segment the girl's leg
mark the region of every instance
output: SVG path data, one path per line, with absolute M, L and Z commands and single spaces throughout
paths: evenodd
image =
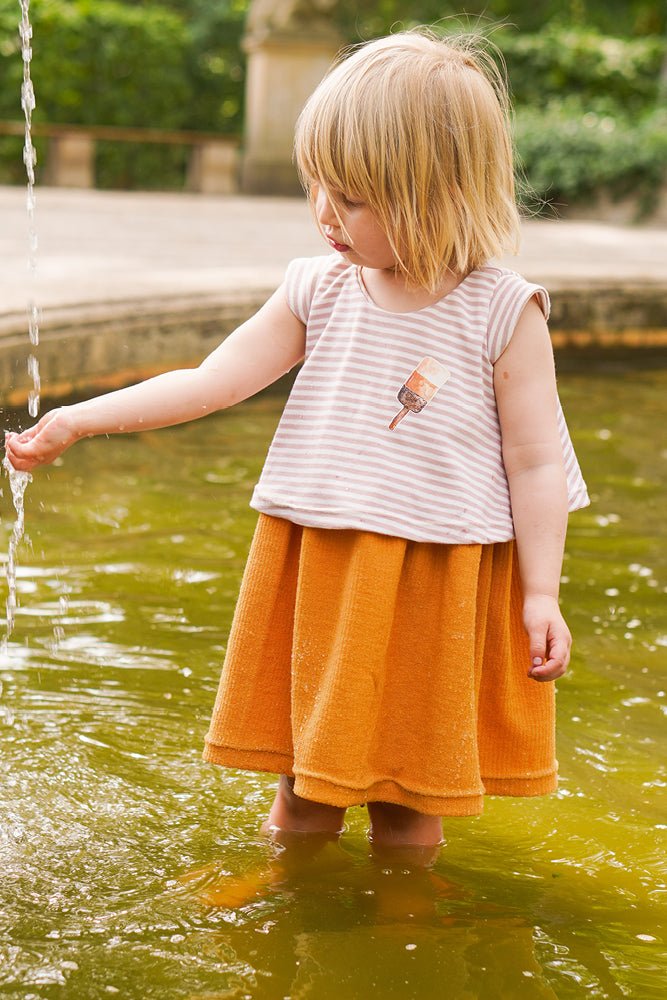
M 262 832 L 269 833 L 274 830 L 290 833 L 322 833 L 337 835 L 343 832 L 344 824 L 345 808 L 323 804 L 299 797 L 293 792 L 294 778 L 281 774 L 277 792 L 268 817 L 261 827 Z
M 367 803 L 371 824 L 369 836 L 375 862 L 383 876 L 377 880 L 375 895 L 378 919 L 403 920 L 438 920 L 437 900 L 452 896 L 453 887 L 431 870 L 443 844 L 441 817 L 424 814 L 405 807 L 383 802 Z
M 367 805 L 371 823 L 369 838 L 374 846 L 381 848 L 421 847 L 435 849 L 443 843 L 441 817 L 425 814 L 403 806 L 382 802 L 369 802 Z

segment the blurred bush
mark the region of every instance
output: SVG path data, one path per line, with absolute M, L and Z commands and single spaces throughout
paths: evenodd
M 519 157 L 528 184 L 536 196 L 532 209 L 539 211 L 545 204 L 589 203 L 597 192 L 604 192 L 612 201 L 629 196 L 636 198 L 637 219 L 649 215 L 667 180 L 667 113 L 660 80 L 666 45 L 660 36 L 631 39 L 602 36 L 588 29 L 547 28 L 534 35 L 500 32 L 494 38 L 506 62 L 516 113 L 516 138 Z
M 667 114 L 661 72 L 667 49 L 664 37 L 626 38 L 604 36 L 590 29 L 548 25 L 538 33 L 524 34 L 503 28 L 489 34 L 499 52 L 498 59 L 506 65 L 516 117 L 515 133 L 520 169 L 525 178 L 524 201 L 531 213 L 552 212 L 553 206 L 593 202 L 599 192 L 614 201 L 631 195 L 636 201 L 636 219 L 649 216 L 667 181 Z
M 222 53 L 204 59 L 201 32 L 214 41 L 230 20 L 221 16 L 220 4 L 193 26 L 175 11 L 156 4 L 127 4 L 109 0 L 32 0 L 30 11 L 34 32 L 32 74 L 38 103 L 32 120 L 38 122 L 231 131 L 240 129 L 242 74 L 239 68 L 238 41 L 242 24 L 242 13 L 237 16 L 237 38 L 226 38 L 227 47 L 233 46 L 234 58 L 226 61 Z M 101 187 L 182 188 L 188 148 L 105 142 L 97 144 L 97 180 Z M 0 0 L 0 119 L 21 119 L 20 92 L 22 65 L 18 32 L 19 6 L 16 0 Z M 21 139 L 4 139 L 0 141 L 0 181 L 22 180 Z M 44 142 L 36 142 L 40 164 L 44 159 Z
M 548 26 L 538 33 L 530 34 L 502 30 L 490 36 L 502 52 L 506 63 L 514 101 L 518 105 L 530 105 L 537 108 L 547 106 L 557 99 L 575 94 L 583 102 L 605 102 L 626 112 L 640 111 L 656 102 L 662 61 L 665 54 L 665 40 L 659 36 L 627 39 L 605 36 L 591 30 Z
M 383 0 L 338 0 L 333 12 L 343 33 L 351 41 L 385 34 L 392 30 L 417 24 L 432 24 L 450 19 L 472 28 L 479 24 L 507 22 L 523 33 L 540 32 L 547 24 L 582 28 L 589 27 L 603 34 L 643 37 L 649 34 L 663 34 L 667 28 L 667 7 L 656 0 L 465 0 Z M 195 0 L 166 0 L 179 8 L 190 7 Z
M 539 213 L 553 206 L 594 204 L 599 194 L 605 194 L 613 201 L 630 196 L 635 199 L 637 220 L 648 217 L 667 179 L 667 111 L 659 108 L 634 121 L 623 115 L 614 116 L 604 111 L 587 110 L 577 101 L 552 104 L 543 109 L 520 108 L 516 117 L 516 140 L 519 160 L 529 186 L 525 201 L 528 210 Z

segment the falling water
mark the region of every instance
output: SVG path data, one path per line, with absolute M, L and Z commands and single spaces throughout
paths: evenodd
M 16 553 L 24 533 L 24 495 L 28 485 L 32 480 L 32 476 L 26 472 L 19 472 L 12 467 L 6 457 L 3 464 L 9 476 L 10 487 L 13 501 L 16 512 L 16 517 L 10 537 L 8 548 L 8 556 L 6 570 L 8 593 L 6 601 L 6 639 L 10 636 L 14 627 L 17 606 L 16 573 Z
M 27 177 L 28 255 L 28 266 L 31 282 L 31 291 L 27 302 L 29 340 L 34 349 L 39 343 L 39 311 L 34 292 L 37 263 L 36 257 L 38 242 L 35 224 L 35 169 L 37 158 L 31 134 L 32 114 L 36 103 L 30 72 L 32 53 L 32 28 L 29 16 L 30 0 L 19 0 L 21 15 L 19 26 L 23 67 L 23 79 L 21 89 L 21 104 L 25 118 L 25 138 L 23 156 Z M 6 604 L 6 642 L 13 630 L 17 605 L 16 570 L 16 553 L 24 533 L 24 493 L 32 478 L 29 473 L 16 471 L 5 456 L 3 467 L 8 475 L 16 516 L 9 542 L 6 570 L 8 593 Z M 38 358 L 31 351 L 28 361 L 28 370 L 33 384 L 28 399 L 28 412 L 33 419 L 39 414 L 40 378 Z
M 30 73 L 30 67 L 32 56 L 32 28 L 29 17 L 30 0 L 19 0 L 21 11 L 21 19 L 19 27 L 23 65 L 23 80 L 21 88 L 21 104 L 25 118 L 25 137 L 23 157 L 27 175 L 28 252 L 28 265 L 33 284 L 33 293 L 37 262 L 36 257 L 38 242 L 35 224 L 35 199 L 34 188 L 35 180 L 36 152 L 32 142 L 31 126 L 32 122 L 32 113 L 36 104 L 34 90 Z M 36 417 L 39 412 L 40 380 L 38 359 L 32 352 L 28 360 L 28 370 L 32 380 L 32 388 L 29 395 L 28 408 L 30 416 Z M 35 348 L 39 342 L 39 312 L 34 295 L 31 294 L 28 301 L 28 327 L 30 343 Z
M 19 25 L 19 32 L 21 36 L 21 54 L 23 58 L 23 82 L 21 86 L 21 105 L 25 119 L 25 142 L 23 148 L 23 159 L 28 179 L 27 206 L 28 210 L 28 266 L 33 283 L 37 269 L 37 232 L 35 228 L 35 167 L 37 163 L 37 154 L 32 143 L 32 114 L 35 109 L 35 93 L 30 76 L 30 63 L 32 59 L 32 26 L 30 22 L 30 0 L 19 0 L 21 8 L 21 21 Z M 28 411 L 31 417 L 36 417 L 39 412 L 39 392 L 40 388 L 39 363 L 32 353 L 28 359 L 28 371 L 32 379 L 32 386 L 28 400 Z M 28 300 L 28 333 L 32 346 L 36 347 L 39 342 L 39 310 L 33 293 Z

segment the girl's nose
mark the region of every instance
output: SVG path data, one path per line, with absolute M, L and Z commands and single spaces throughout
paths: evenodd
M 327 194 L 320 185 L 317 192 L 315 205 L 318 222 L 323 226 L 333 226 L 337 224 L 337 219 L 331 203 Z

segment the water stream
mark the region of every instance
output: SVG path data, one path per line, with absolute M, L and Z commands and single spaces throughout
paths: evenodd
M 35 218 L 35 169 L 37 157 L 32 141 L 32 114 L 36 106 L 35 95 L 30 73 L 33 29 L 30 20 L 30 0 L 19 0 L 21 15 L 19 30 L 23 68 L 23 79 L 21 89 L 21 103 L 25 120 L 25 134 L 23 156 L 27 177 L 28 267 L 30 278 L 30 295 L 27 304 L 29 342 L 35 349 L 39 342 L 39 323 L 40 315 L 35 293 L 36 282 L 38 241 Z M 6 567 L 7 592 L 5 644 L 13 631 L 17 606 L 16 569 L 18 549 L 24 534 L 24 495 L 32 476 L 15 470 L 5 455 L 2 466 L 8 477 L 16 517 L 9 540 Z M 28 358 L 27 367 L 32 383 L 28 398 L 28 412 L 33 419 L 39 414 L 41 385 L 39 363 L 35 353 L 31 352 Z
M 32 114 L 36 105 L 35 94 L 30 71 L 32 56 L 32 41 L 33 31 L 30 19 L 30 0 L 19 0 L 21 11 L 21 19 L 19 27 L 23 65 L 23 80 L 21 90 L 21 104 L 25 119 L 25 135 L 23 156 L 27 177 L 27 195 L 26 200 L 28 224 L 28 266 L 32 281 L 32 291 L 27 305 L 28 315 L 28 331 L 30 343 L 35 348 L 39 343 L 39 310 L 35 295 L 35 280 L 37 268 L 37 259 L 38 239 L 35 220 L 36 199 L 35 194 L 35 168 L 37 161 L 36 151 L 32 142 Z M 28 401 L 28 410 L 31 417 L 35 418 L 39 414 L 40 400 L 40 376 L 38 359 L 33 351 L 28 357 L 28 371 L 31 377 L 32 383 Z
M 5 571 L 7 588 L 6 609 L 6 633 L 2 644 L 6 644 L 14 629 L 16 611 L 18 606 L 17 591 L 17 550 L 24 535 L 25 525 L 24 497 L 28 485 L 32 480 L 32 474 L 15 470 L 6 457 L 3 461 L 3 467 L 8 476 L 11 494 L 16 516 L 9 538 Z
M 578 371 L 561 368 L 560 391 L 595 503 L 571 518 L 562 601 L 576 639 L 572 668 L 558 688 L 560 791 L 536 800 L 489 798 L 483 817 L 445 822 L 446 844 L 430 874 L 409 864 L 387 865 L 370 857 L 364 809 L 350 809 L 342 841 L 290 868 L 256 832 L 273 796 L 274 777 L 204 766 L 200 755 L 255 514 L 246 506 L 284 400 L 268 393 L 219 416 L 173 430 L 81 442 L 50 469 L 38 470 L 26 500 L 34 547 L 16 576 L 20 604 L 14 637 L 0 658 L 0 912 L 0 996 L 9 1000 L 101 1000 L 181 1000 L 357 1000 L 371 996 L 400 1000 L 622 1000 L 661 1000 L 667 990 L 665 898 L 666 756 L 664 751 L 667 551 L 664 520 L 665 460 L 654 431 L 665 424 L 667 357 L 643 367 L 587 360 Z

